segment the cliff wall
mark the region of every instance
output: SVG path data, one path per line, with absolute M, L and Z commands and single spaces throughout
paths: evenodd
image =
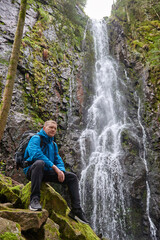
M 142 239 L 147 239 L 147 232 L 149 232 L 149 226 L 147 231 L 146 214 L 146 205 L 145 201 L 146 197 L 146 191 L 145 182 L 148 177 L 151 193 L 150 207 L 149 211 L 152 219 L 157 229 L 157 239 L 160 239 L 160 224 L 159 226 L 160 210 L 159 204 L 160 200 L 160 191 L 159 187 L 160 177 L 160 161 L 159 152 L 160 146 L 159 141 L 160 133 L 159 129 L 160 125 L 159 112 L 159 93 L 160 67 L 159 63 L 160 57 L 160 18 L 159 14 L 160 10 L 160 5 L 159 1 L 138 0 L 117 0 L 117 2 L 113 5 L 111 17 L 107 20 L 108 24 L 109 37 L 110 41 L 110 52 L 122 65 L 126 69 L 127 75 L 131 81 L 131 89 L 129 94 L 138 93 L 142 103 L 142 122 L 145 127 L 145 131 L 147 140 L 146 147 L 147 151 L 146 158 L 149 169 L 149 174 L 146 179 L 145 173 L 139 163 L 132 159 L 135 164 L 131 164 L 130 158 L 127 157 L 126 162 L 127 162 L 126 169 L 128 177 L 135 175 L 130 193 L 132 205 L 132 230 L 134 227 L 135 237 Z M 128 148 L 129 152 L 134 148 L 131 147 L 129 151 L 130 141 L 127 140 L 125 148 Z M 136 174 L 140 171 L 137 169 L 140 169 L 141 174 Z M 137 215 L 138 222 L 135 221 Z
M 28 5 L 22 42 L 21 47 L 21 52 L 14 88 L 11 107 L 4 136 L 0 146 L 1 146 L 0 154 L 1 168 L 6 174 L 11 176 L 19 181 L 23 181 L 23 173 L 15 171 L 13 160 L 14 153 L 23 132 L 30 129 L 40 130 L 46 120 L 51 119 L 56 120 L 58 124 L 58 131 L 56 141 L 60 150 L 60 154 L 65 162 L 68 169 L 77 172 L 79 157 L 79 148 L 77 140 L 82 127 L 82 113 L 85 107 L 85 86 L 83 86 L 84 68 L 89 68 L 89 64 L 85 67 L 84 56 L 90 58 L 90 54 L 86 50 L 91 48 L 90 34 L 85 30 L 88 19 L 84 13 L 83 8 L 85 1 L 63 1 L 59 0 L 51 1 L 35 1 L 29 0 Z M 4 86 L 15 32 L 20 4 L 20 0 L 10 1 L 12 0 L 1 0 L 0 9 L 0 27 L 1 37 L 0 46 L 1 50 L 0 59 L 0 90 L 1 96 Z M 86 37 L 84 43 L 84 32 Z

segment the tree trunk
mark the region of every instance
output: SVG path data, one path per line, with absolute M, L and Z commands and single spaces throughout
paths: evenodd
M 14 82 L 16 75 L 17 68 L 19 57 L 21 41 L 23 34 L 23 30 L 25 21 L 26 9 L 27 4 L 27 0 L 21 0 L 21 4 L 20 8 L 18 21 L 17 28 L 13 45 L 11 56 L 9 64 L 8 72 L 6 80 L 6 83 L 3 95 L 3 98 L 0 107 L 0 142 L 2 138 L 6 124 L 9 111 L 11 103 L 13 91 Z

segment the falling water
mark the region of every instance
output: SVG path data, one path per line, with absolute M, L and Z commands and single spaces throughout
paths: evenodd
M 125 232 L 126 224 L 125 217 L 127 213 L 125 194 L 127 190 L 127 186 L 124 186 L 123 175 L 123 170 L 121 164 L 121 160 L 124 154 L 121 144 L 121 134 L 123 130 L 129 127 L 128 119 L 125 104 L 125 96 L 121 93 L 126 86 L 117 74 L 118 69 L 117 65 L 109 55 L 109 49 L 106 24 L 103 20 L 100 21 L 92 20 L 92 31 L 94 40 L 95 56 L 95 72 L 93 82 L 95 89 L 95 93 L 92 105 L 88 110 L 87 125 L 86 129 L 82 133 L 80 137 L 81 159 L 83 167 L 81 174 L 80 186 L 82 203 L 86 213 L 90 218 L 91 224 L 93 228 L 97 233 L 109 238 L 112 240 L 127 240 L 132 239 L 127 237 Z
M 100 21 L 92 20 L 91 29 L 94 39 L 95 61 L 95 66 L 93 82 L 94 88 L 94 95 L 92 104 L 88 110 L 86 129 L 82 133 L 80 137 L 80 142 L 82 169 L 80 182 L 81 198 L 84 210 L 89 218 L 91 225 L 97 234 L 107 237 L 112 240 L 130 240 L 135 238 L 128 231 L 131 224 L 130 214 L 129 213 L 130 205 L 127 199 L 129 189 L 127 189 L 122 161 L 125 159 L 125 154 L 121 144 L 122 140 L 122 135 L 126 130 L 130 135 L 140 146 L 140 158 L 143 162 L 146 173 L 146 189 L 147 193 L 146 202 L 146 213 L 150 228 L 150 236 L 152 240 L 157 240 L 156 235 L 157 230 L 150 216 L 150 203 L 151 195 L 148 177 L 149 173 L 146 158 L 146 136 L 144 128 L 142 124 L 140 114 L 141 104 L 135 92 L 134 99 L 138 106 L 138 112 L 136 120 L 129 118 L 127 102 L 125 98 L 125 92 L 128 92 L 128 85 L 130 85 L 130 81 L 125 70 L 124 75 L 126 82 L 119 77 L 119 67 L 109 54 L 109 48 L 107 30 L 105 21 Z M 140 127 L 138 131 L 137 127 L 137 122 Z M 142 137 L 138 134 L 140 129 Z
M 68 118 L 68 122 L 70 122 L 70 120 L 72 117 L 72 111 L 73 97 L 74 97 L 73 94 L 74 96 L 73 92 L 75 88 L 74 73 L 74 69 L 73 67 L 71 74 L 71 76 L 69 82 L 69 109 Z
M 148 173 L 149 175 L 148 167 L 146 159 L 146 154 L 147 150 L 146 145 L 146 135 L 145 130 L 142 124 L 141 119 L 140 113 L 141 107 L 141 102 L 139 98 L 138 111 L 138 118 L 139 124 L 142 130 L 143 140 L 143 149 L 142 153 L 141 158 L 145 166 L 146 174 L 147 177 L 146 182 L 147 195 L 146 202 L 146 212 L 148 219 L 150 227 L 150 231 L 152 240 L 157 240 L 156 233 L 157 230 L 150 216 L 150 200 L 151 196 L 150 192 L 150 188 L 148 180 Z
M 89 18 L 87 21 L 87 22 L 84 32 L 84 34 L 82 42 L 82 49 L 84 49 L 85 42 L 87 30 L 89 22 Z

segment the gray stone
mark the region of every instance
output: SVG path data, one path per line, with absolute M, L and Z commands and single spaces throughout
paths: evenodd
M 22 240 L 24 239 L 21 234 L 21 228 L 19 224 L 15 222 L 11 221 L 7 219 L 5 219 L 0 217 L 0 238 L 2 239 L 6 239 L 8 238 L 9 240 L 9 233 L 11 233 L 10 237 L 11 237 L 18 240 Z
M 60 239 L 59 225 L 54 222 L 54 221 L 49 218 L 48 218 L 44 226 L 44 240 L 52 239 L 53 240 L 60 240 L 61 238 Z
M 42 212 L 38 212 L 22 209 L 15 209 L 11 208 L 13 209 L 5 210 L 0 211 L 0 217 L 5 218 L 9 220 L 17 222 L 21 227 L 22 231 L 26 231 L 32 229 L 40 229 L 40 228 L 46 221 L 48 217 L 48 212 L 45 210 L 40 211 Z
M 43 33 L 47 40 L 51 42 L 53 41 L 57 41 L 58 40 L 55 29 L 53 25 L 49 25 L 49 28 L 44 31 Z

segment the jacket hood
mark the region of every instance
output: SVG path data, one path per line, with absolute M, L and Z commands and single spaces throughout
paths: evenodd
M 55 137 L 49 137 L 43 129 L 43 127 L 37 134 L 42 136 L 43 137 L 43 141 L 47 143 L 47 144 L 53 142 L 54 138 Z

